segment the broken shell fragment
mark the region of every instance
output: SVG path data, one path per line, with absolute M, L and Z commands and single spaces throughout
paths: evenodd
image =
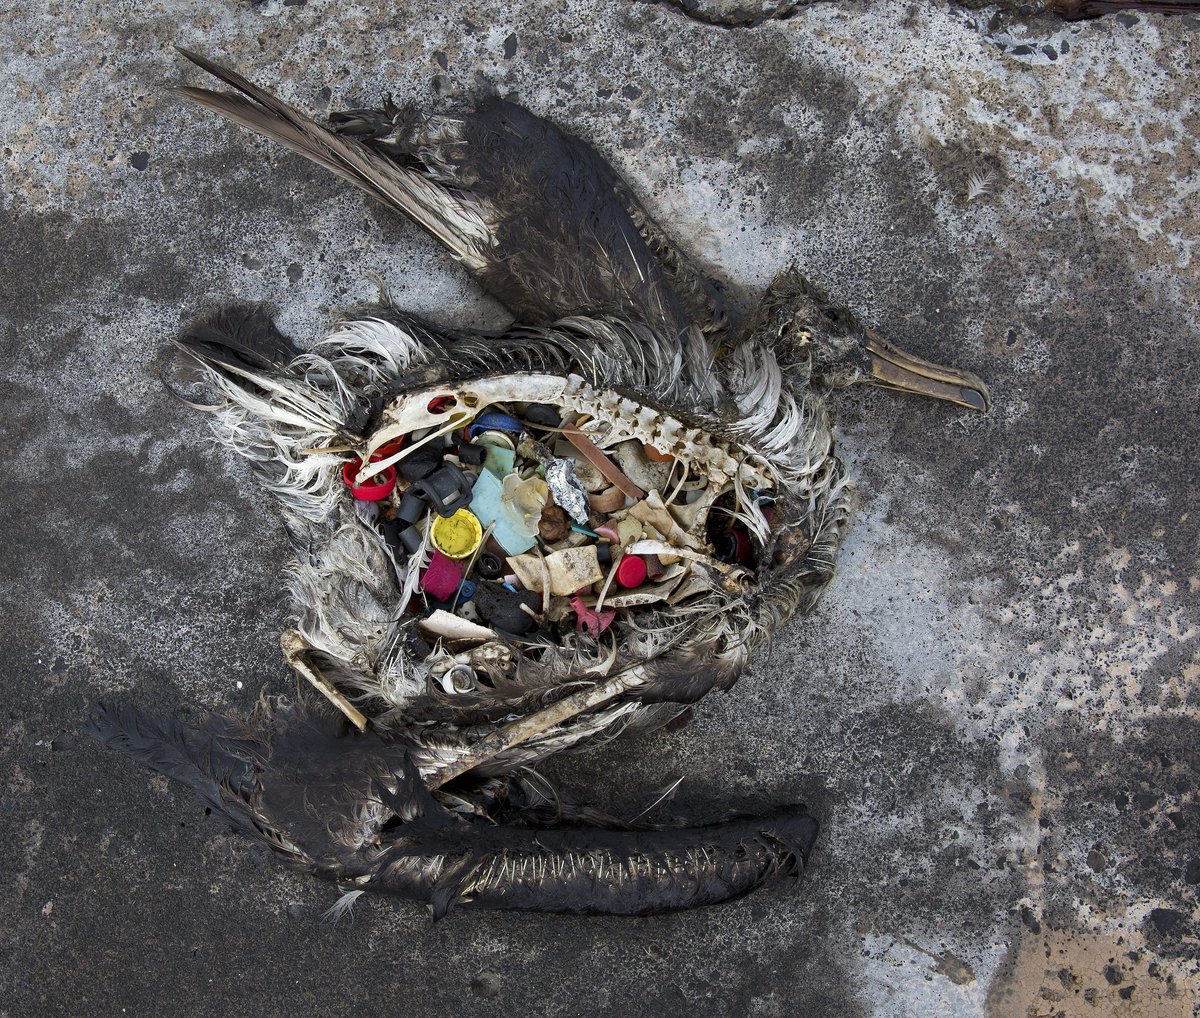
M 647 456 L 641 441 L 632 440 L 618 444 L 609 452 L 627 476 L 636 484 L 647 491 L 663 491 L 672 471 L 671 462 L 653 461 Z
M 669 544 L 697 549 L 699 544 L 675 519 L 665 506 L 656 492 L 651 492 L 645 499 L 629 508 L 629 516 L 640 521 L 645 525 L 657 531 Z
M 633 515 L 629 515 L 617 523 L 616 528 L 618 534 L 620 547 L 626 548 L 642 537 L 644 528 L 642 522 Z
M 625 494 L 614 486 L 600 492 L 588 495 L 589 504 L 592 510 L 600 514 L 607 515 L 615 512 L 624 507 L 626 499 Z
M 574 466 L 574 473 L 576 478 L 590 495 L 604 491 L 611 487 L 611 482 L 589 461 L 582 459 L 576 459 Z M 559 442 L 556 448 L 556 452 L 563 456 L 570 455 L 574 447 L 568 442 Z
M 606 478 L 628 496 L 638 500 L 647 494 L 619 468 L 592 440 L 578 430 L 570 429 L 565 432 L 565 436 L 578 451 Z
M 474 641 L 494 640 L 496 636 L 495 631 L 470 621 L 443 609 L 438 609 L 420 621 L 421 629 L 433 635 L 449 640 Z

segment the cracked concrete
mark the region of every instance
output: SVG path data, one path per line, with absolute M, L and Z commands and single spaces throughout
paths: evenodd
M 9 531 L 0 577 L 6 636 L 3 806 L 9 847 L 0 868 L 6 911 L 0 1014 L 353 1013 L 383 1001 L 408 1013 L 948 1015 L 1192 1014 L 1198 983 L 1200 613 L 1196 499 L 1198 290 L 1198 19 L 1130 16 L 1080 24 L 1017 19 L 935 3 L 823 4 L 730 32 L 642 3 L 427 4 L 198 3 L 16 6 L 7 20 L 0 154 L 5 162 L 2 429 L 10 454 L 1 495 Z M 553 776 L 633 814 L 677 774 L 686 777 L 674 809 L 694 815 L 806 797 L 826 826 L 804 880 L 710 910 L 637 921 L 459 913 L 432 929 L 422 908 L 388 900 L 360 900 L 352 926 L 320 926 L 334 889 L 291 874 L 211 821 L 186 793 L 73 734 L 91 700 L 121 694 L 164 712 L 190 705 L 247 711 L 260 694 L 294 687 L 277 655 L 284 539 L 240 466 L 211 447 L 199 415 L 165 395 L 163 345 L 184 317 L 231 297 L 275 302 L 283 329 L 305 342 L 320 333 L 328 310 L 370 297 L 376 271 L 402 303 L 441 320 L 488 326 L 505 318 L 429 240 L 301 160 L 179 104 L 169 86 L 194 77 L 169 47 L 176 42 L 232 62 L 315 114 L 372 101 L 384 89 L 433 107 L 488 83 L 599 144 L 671 231 L 746 301 L 792 260 L 906 349 L 973 370 L 991 382 L 995 409 L 986 419 L 868 391 L 838 399 L 840 445 L 860 483 L 862 508 L 828 597 L 812 617 L 794 622 L 731 693 L 702 702 L 690 727 L 556 763 Z

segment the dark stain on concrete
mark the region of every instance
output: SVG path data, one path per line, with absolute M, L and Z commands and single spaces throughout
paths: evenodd
M 841 35 L 816 18 L 719 33 L 638 4 L 596 14 L 619 60 L 578 31 L 576 13 L 470 4 L 460 18 L 433 7 L 408 16 L 402 40 L 388 11 L 318 31 L 306 6 L 267 18 L 247 5 L 220 6 L 198 18 L 79 24 L 71 37 L 32 32 L 19 80 L 40 69 L 111 158 L 65 170 L 51 199 L 18 189 L 29 156 L 0 220 L 7 246 L 0 295 L 5 363 L 0 434 L 10 451 L 0 508 L 7 525 L 0 589 L 6 631 L 0 801 L 11 837 L 0 866 L 7 921 L 0 998 L 11 1014 L 157 1012 L 203 1008 L 213 1014 L 361 1013 L 365 994 L 415 1013 L 779 1014 L 981 1013 L 990 987 L 1011 1003 L 1170 999 L 1194 950 L 1198 880 L 1195 641 L 1184 637 L 1196 614 L 1196 303 L 1173 300 L 1171 250 L 1110 233 L 1086 195 L 1033 205 L 1031 172 L 984 136 L 932 146 L 897 127 L 903 112 L 854 79 L 854 31 L 875 30 L 855 13 Z M 166 714 L 200 704 L 246 713 L 261 692 L 295 693 L 276 650 L 285 542 L 238 464 L 213 454 L 199 416 L 163 394 L 161 346 L 186 315 L 231 297 L 273 300 L 302 343 L 318 331 L 327 308 L 366 298 L 365 268 L 395 279 L 396 296 L 440 318 L 495 316 L 425 237 L 289 155 L 151 96 L 183 75 L 164 53 L 179 33 L 278 79 L 281 58 L 315 108 L 374 98 L 381 66 L 395 87 L 436 67 L 467 91 L 480 75 L 593 136 L 613 160 L 674 159 L 664 179 L 707 161 L 740 167 L 714 201 L 794 230 L 803 267 L 904 347 L 975 369 L 992 384 L 996 410 L 981 420 L 880 393 L 844 393 L 836 405 L 864 494 L 863 544 L 817 615 L 792 625 L 732 693 L 704 701 L 689 727 L 552 763 L 565 787 L 632 816 L 679 773 L 687 780 L 659 814 L 698 817 L 804 799 L 824 824 L 813 865 L 801 880 L 716 909 L 638 921 L 460 913 L 436 927 L 404 901 L 360 900 L 353 925 L 321 926 L 335 889 L 292 874 L 215 823 L 190 797 L 73 734 L 93 698 L 121 693 Z M 1049 692 L 1012 722 L 1006 710 L 1069 669 L 1068 694 L 1110 696 L 1111 734 Z M 1001 164 L 992 195 L 1008 232 L 959 235 L 983 206 L 962 197 L 971 173 Z M 1122 943 L 1092 945 L 1075 900 L 1123 922 Z M 952 28 L 933 8 L 901 30 L 918 43 Z M 1031 983 L 1008 983 L 991 945 L 1009 942 L 1013 972 L 1037 956 Z M 1072 38 L 1070 57 L 1122 44 L 1089 25 Z M 110 78 L 102 96 L 70 92 L 103 58 Z M 78 158 L 43 117 L 35 150 Z M 788 254 L 764 247 L 742 270 L 776 269 Z M 1087 649 L 1089 633 L 1127 643 L 1124 657 Z M 860 125 L 879 142 L 877 163 L 850 145 Z M 81 56 L 65 64 L 40 47 L 70 41 Z M 1140 692 L 1113 684 L 1131 663 Z

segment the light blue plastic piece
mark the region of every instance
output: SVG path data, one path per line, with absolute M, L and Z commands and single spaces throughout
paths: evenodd
M 513 450 L 498 446 L 487 446 L 484 464 L 485 469 L 498 477 L 502 478 L 513 472 L 515 468 L 515 454 Z
M 531 549 L 536 542 L 535 536 L 528 536 L 522 526 L 524 521 L 516 508 L 502 499 L 502 481 L 493 473 L 486 469 L 480 472 L 473 488 L 470 510 L 476 515 L 485 528 L 490 524 L 494 524 L 492 535 L 510 556 L 520 554 Z

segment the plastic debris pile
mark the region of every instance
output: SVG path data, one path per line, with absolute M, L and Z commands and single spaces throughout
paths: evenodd
M 667 611 L 711 591 L 721 576 L 754 570 L 757 544 L 731 511 L 733 491 L 716 491 L 704 473 L 635 439 L 602 450 L 588 435 L 602 424 L 539 402 L 487 406 L 454 430 L 418 429 L 377 449 L 367 465 L 359 457 L 344 464 L 343 478 L 361 513 L 382 532 L 406 594 L 400 611 L 416 618 L 421 635 L 417 647 L 433 681 L 449 694 L 470 692 L 483 673 L 513 673 L 520 656 L 572 638 L 598 640 L 640 611 Z M 770 495 L 755 493 L 760 506 L 770 506 Z

